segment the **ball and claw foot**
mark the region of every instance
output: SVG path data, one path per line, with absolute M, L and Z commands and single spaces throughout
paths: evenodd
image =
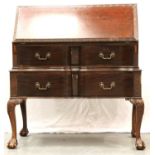
M 28 129 L 21 129 L 20 134 L 20 136 L 25 137 L 27 136 L 29 132 Z
M 145 149 L 145 145 L 141 138 L 137 138 L 139 139 L 136 139 L 136 143 L 135 143 L 137 151 L 138 150 L 144 150 Z
M 14 138 L 10 139 L 10 140 L 7 145 L 8 148 L 11 149 L 15 149 L 17 145 L 17 140 Z

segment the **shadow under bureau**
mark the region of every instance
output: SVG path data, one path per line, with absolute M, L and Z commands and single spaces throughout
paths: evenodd
M 95 5 L 93 6 L 81 6 L 59 7 L 18 7 L 13 44 L 13 67 L 10 73 L 10 88 L 11 94 L 7 107 L 12 129 L 12 136 L 8 144 L 8 148 L 15 148 L 17 144 L 15 108 L 17 104 L 20 104 L 22 113 L 23 123 L 23 127 L 20 133 L 21 136 L 27 136 L 28 132 L 27 126 L 26 105 L 26 99 L 29 97 L 65 97 L 104 98 L 114 99 L 112 98 L 124 98 L 133 104 L 132 123 L 132 137 L 136 137 L 136 148 L 140 150 L 144 149 L 145 147 L 140 135 L 140 130 L 142 118 L 144 110 L 144 103 L 141 97 L 141 71 L 138 66 L 138 49 L 137 26 L 137 22 L 136 5 Z

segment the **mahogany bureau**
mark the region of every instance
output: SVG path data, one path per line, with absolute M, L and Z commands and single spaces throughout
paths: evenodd
M 111 99 L 116 98 L 124 98 L 133 104 L 132 123 L 132 137 L 136 137 L 136 148 L 140 150 L 144 149 L 145 147 L 140 135 L 140 130 L 144 107 L 144 103 L 141 96 L 141 71 L 138 66 L 138 49 L 137 26 L 137 22 L 136 5 L 131 5 L 108 5 L 52 7 L 18 7 L 13 44 L 13 68 L 10 73 L 10 86 L 11 93 L 7 108 L 12 128 L 12 136 L 8 144 L 8 148 L 15 148 L 17 144 L 15 108 L 17 104 L 20 104 L 22 113 L 23 123 L 23 127 L 20 133 L 21 136 L 27 136 L 28 132 L 27 126 L 26 105 L 26 99 L 29 97 L 62 97 L 107 98 Z

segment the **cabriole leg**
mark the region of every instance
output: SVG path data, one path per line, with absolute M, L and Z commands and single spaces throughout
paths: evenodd
M 8 102 L 7 107 L 7 111 L 9 116 L 12 129 L 12 134 L 11 138 L 8 143 L 7 146 L 8 148 L 12 149 L 16 148 L 17 144 L 17 138 L 16 123 L 15 108 L 17 104 L 19 104 L 24 100 L 20 99 L 10 99 Z
M 27 128 L 27 117 L 26 104 L 26 99 L 23 99 L 23 101 L 20 105 L 21 111 L 23 122 L 23 126 L 20 132 L 20 135 L 24 137 L 28 135 L 29 132 Z
M 133 103 L 132 112 L 132 128 L 131 133 L 132 137 L 136 137 L 136 114 L 135 116 L 136 112 L 136 107 Z
M 135 99 L 137 98 L 132 98 L 128 100 L 133 104 L 132 119 L 132 136 L 135 137 L 136 137 L 136 144 L 135 142 L 137 150 L 141 150 L 145 149 L 145 145 L 141 138 L 141 136 L 140 132 L 142 120 L 144 111 L 144 103 L 142 99 L 141 98 Z

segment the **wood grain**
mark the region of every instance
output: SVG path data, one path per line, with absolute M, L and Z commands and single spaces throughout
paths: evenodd
M 136 26 L 135 21 L 136 22 L 134 13 L 136 8 L 135 5 L 98 5 L 94 6 L 86 6 L 54 7 L 19 7 L 18 12 L 15 33 L 14 37 L 14 41 L 31 40 L 31 41 L 40 40 L 48 40 L 52 41 L 57 40 L 72 40 L 70 39 L 77 40 L 88 39 L 88 40 L 92 39 L 103 40 L 138 40 L 135 32 L 134 31 Z

